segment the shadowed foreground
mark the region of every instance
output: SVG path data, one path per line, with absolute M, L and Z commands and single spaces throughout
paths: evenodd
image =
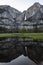
M 13 60 L 14 59 L 15 59 L 20 56 L 23 55 L 27 57 L 28 55 L 28 59 L 29 58 L 34 62 L 37 64 L 41 64 L 39 63 L 43 62 L 43 41 L 34 40 L 30 38 L 31 39 L 27 38 L 3 38 L 1 39 L 0 37 L 0 62 L 9 62 Z

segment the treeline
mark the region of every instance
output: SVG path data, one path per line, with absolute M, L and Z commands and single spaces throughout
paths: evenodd
M 13 29 L 8 29 L 4 27 L 0 27 L 0 33 L 38 33 L 43 32 L 43 28 L 38 28 L 36 27 L 37 28 L 28 29 L 24 28 L 20 29 L 17 28 Z
M 38 33 L 43 32 L 43 28 L 35 28 L 31 29 L 21 28 L 23 29 L 19 29 L 18 32 L 21 33 Z
M 12 33 L 16 31 L 13 29 L 9 29 L 4 27 L 0 27 L 0 33 Z

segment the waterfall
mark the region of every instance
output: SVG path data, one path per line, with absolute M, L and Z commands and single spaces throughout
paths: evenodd
M 24 17 L 24 20 L 26 20 L 26 14 Z

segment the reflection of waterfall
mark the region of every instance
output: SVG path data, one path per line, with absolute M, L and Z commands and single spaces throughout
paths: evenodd
M 27 48 L 25 45 L 25 49 L 26 55 L 28 55 Z
M 37 63 L 37 64 L 42 62 L 43 60 L 43 41 L 38 40 L 34 40 L 30 38 L 31 39 L 27 38 L 20 38 L 17 37 L 13 38 L 7 38 L 5 39 L 1 38 L 0 41 L 0 62 L 9 62 L 14 59 L 18 57 L 23 54 L 25 56 L 27 56 L 36 63 Z

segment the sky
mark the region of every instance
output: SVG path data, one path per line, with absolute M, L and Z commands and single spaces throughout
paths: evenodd
M 25 10 L 26 10 L 36 2 L 38 2 L 43 5 L 43 0 L 0 0 L 0 5 L 11 5 L 9 6 L 13 7 L 22 12 Z

